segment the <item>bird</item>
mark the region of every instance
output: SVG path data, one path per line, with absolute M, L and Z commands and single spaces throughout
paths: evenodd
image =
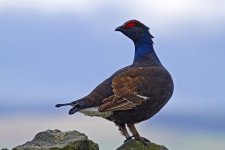
M 70 115 L 80 111 L 83 115 L 101 117 L 115 123 L 121 133 L 125 138 L 125 142 L 126 142 L 133 138 L 141 142 L 146 145 L 150 140 L 140 135 L 135 126 L 136 124 L 149 119 L 152 117 L 162 109 L 172 96 L 174 88 L 174 85 L 172 77 L 166 68 L 161 63 L 153 47 L 153 35 L 149 32 L 150 28 L 139 21 L 133 19 L 126 22 L 114 30 L 120 32 L 133 41 L 135 49 L 134 58 L 132 64 L 117 71 L 101 83 L 91 92 L 85 96 L 77 100 L 68 103 L 58 104 L 55 107 L 68 106 L 68 105 L 73 107 L 68 111 Z M 129 133 L 127 129 L 129 129 Z

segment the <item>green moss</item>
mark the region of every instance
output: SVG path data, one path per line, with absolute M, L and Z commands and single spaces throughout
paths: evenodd
M 142 142 L 134 140 L 131 140 L 125 143 L 116 150 L 169 150 L 163 146 L 155 144 L 156 143 L 151 143 L 149 142 L 146 147 Z

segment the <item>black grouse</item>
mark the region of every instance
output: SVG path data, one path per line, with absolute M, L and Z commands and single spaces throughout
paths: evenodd
M 114 31 L 120 31 L 134 42 L 135 48 L 135 56 L 132 64 L 119 70 L 100 84 L 88 95 L 78 100 L 69 103 L 61 104 L 57 104 L 56 107 L 68 105 L 72 106 L 68 114 L 73 114 L 79 111 L 80 112 L 86 115 L 93 116 L 98 116 L 114 122 L 125 137 L 126 141 L 134 137 L 135 140 L 141 141 L 144 143 L 150 140 L 143 137 L 141 137 L 135 127 L 135 124 L 141 122 L 150 118 L 158 112 L 168 101 L 171 97 L 173 92 L 173 82 L 171 76 L 164 66 L 161 63 L 154 50 L 153 45 L 152 36 L 149 31 L 149 28 L 142 23 L 136 20 L 131 20 L 126 22 L 121 26 L 117 27 Z M 128 127 L 133 136 L 130 136 L 126 127 Z

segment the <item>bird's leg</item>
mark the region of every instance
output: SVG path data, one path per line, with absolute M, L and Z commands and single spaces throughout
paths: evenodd
M 136 140 L 141 141 L 146 147 L 147 143 L 147 142 L 151 142 L 149 140 L 145 138 L 140 136 L 137 130 L 134 125 L 135 124 L 127 124 L 128 127 L 130 131 L 133 135 L 135 139 Z
M 121 134 L 125 136 L 126 140 L 125 139 L 124 143 L 131 139 L 133 136 L 130 136 L 126 128 L 125 124 L 120 124 L 116 123 L 116 124 L 119 128 L 119 130 L 121 133 Z

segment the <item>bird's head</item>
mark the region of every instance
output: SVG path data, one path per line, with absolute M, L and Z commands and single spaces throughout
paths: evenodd
M 139 21 L 135 20 L 130 20 L 126 22 L 122 25 L 116 28 L 115 31 L 119 31 L 121 32 L 129 38 L 135 42 L 139 41 L 142 37 L 143 37 L 144 33 L 148 32 L 149 28 Z M 153 39 L 153 36 L 152 37 Z

